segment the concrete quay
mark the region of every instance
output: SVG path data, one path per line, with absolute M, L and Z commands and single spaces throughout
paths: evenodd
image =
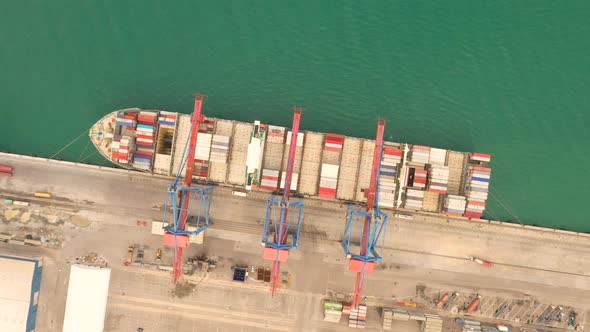
M 42 228 L 50 228 L 64 239 L 61 248 L 52 249 L 2 245 L 6 250 L 36 250 L 47 257 L 46 272 L 43 278 L 38 323 L 40 331 L 60 331 L 67 287 L 68 260 L 94 251 L 104 257 L 113 269 L 106 325 L 107 331 L 130 331 L 140 326 L 147 331 L 195 331 L 199 330 L 224 331 L 332 331 L 347 330 L 347 326 L 323 322 L 322 299 L 331 296 L 345 296 L 353 290 L 355 274 L 347 272 L 347 263 L 339 243 L 345 224 L 346 207 L 337 202 L 306 198 L 300 248 L 291 252 L 290 260 L 282 267 L 289 275 L 288 287 L 275 298 L 270 297 L 267 286 L 253 279 L 241 285 L 229 281 L 229 268 L 234 264 L 271 266 L 263 260 L 260 243 L 267 193 L 251 192 L 247 197 L 232 196 L 230 187 L 216 187 L 211 213 L 213 225 L 206 233 L 204 245 L 191 245 L 187 256 L 205 253 L 218 258 L 218 267 L 208 275 L 186 278 L 199 287 L 187 297 L 179 298 L 169 295 L 173 286 L 167 273 L 143 268 L 122 266 L 127 246 L 138 242 L 153 250 L 161 245 L 161 237 L 150 234 L 149 227 L 137 227 L 136 220 L 159 220 L 170 178 L 118 169 L 0 153 L 0 163 L 15 167 L 14 177 L 0 178 L 0 196 L 30 201 L 31 207 L 1 206 L 0 233 L 10 233 L 26 227 L 32 234 Z M 395 307 L 395 303 L 405 300 L 418 302 L 418 307 L 408 309 L 432 312 L 448 318 L 464 314 L 433 308 L 432 303 L 443 292 L 456 291 L 462 294 L 461 305 L 475 294 L 483 295 L 482 308 L 470 317 L 474 320 L 490 320 L 489 311 L 504 302 L 512 304 L 511 312 L 501 319 L 507 324 L 519 326 L 534 318 L 535 310 L 549 304 L 568 306 L 578 311 L 579 323 L 583 326 L 590 303 L 590 237 L 586 234 L 489 221 L 479 221 L 398 210 L 386 212 L 391 216 L 384 242 L 384 258 L 377 271 L 366 278 L 365 293 L 370 310 L 368 330 L 380 331 L 378 307 Z M 8 210 L 42 216 L 41 221 L 29 222 L 7 217 Z M 493 268 L 485 268 L 468 260 L 468 256 L 480 257 L 493 263 Z M 79 227 L 70 222 L 75 217 L 89 221 L 89 227 Z M 34 198 L 33 192 L 50 192 L 54 197 L 50 199 Z M 55 216 L 64 223 L 47 223 L 48 215 Z M 565 324 L 555 322 L 553 328 L 563 328 Z M 449 323 L 444 326 L 450 330 L 459 328 Z M 164 258 L 170 259 L 172 253 L 167 249 Z

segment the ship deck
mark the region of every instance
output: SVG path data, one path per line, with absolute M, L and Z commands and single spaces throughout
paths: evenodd
M 471 153 L 437 149 L 414 145 L 387 141 L 383 145 L 399 155 L 393 164 L 381 165 L 381 173 L 390 175 L 388 187 L 380 193 L 383 208 L 402 207 L 430 212 L 445 213 L 447 204 L 454 209 L 456 202 L 446 202 L 446 194 L 467 196 L 467 186 L 471 166 L 487 166 L 487 163 L 470 160 Z M 300 131 L 293 172 L 295 182 L 292 187 L 300 195 L 326 199 L 361 203 L 366 201 L 365 190 L 369 187 L 375 140 L 307 131 Z M 197 152 L 200 172 L 192 172 L 197 180 L 235 187 L 243 190 L 246 183 L 245 169 L 249 142 L 255 124 L 223 119 L 207 118 L 207 128 L 202 127 L 199 133 Z M 262 153 L 262 163 L 259 172 L 273 174 L 280 172 L 278 182 L 286 171 L 289 148 L 290 133 L 288 128 L 265 125 L 266 137 Z M 190 131 L 190 115 L 178 114 L 170 156 L 156 155 L 152 173 L 170 176 L 176 175 L 187 144 Z M 113 112 L 97 122 L 91 130 L 91 139 L 102 155 L 121 166 L 131 168 L 112 160 L 110 147 L 111 140 L 105 136 L 115 130 L 113 123 L 117 112 Z M 432 165 L 439 165 L 448 176 L 441 179 L 432 179 Z M 342 137 L 341 144 L 332 149 L 333 135 Z M 412 194 L 408 189 L 421 191 L 419 197 L 407 197 Z M 330 168 L 332 173 L 326 181 L 324 169 Z M 331 194 L 325 195 L 325 183 L 329 183 Z M 427 175 L 428 180 L 419 180 L 420 172 Z M 442 186 L 442 191 L 429 190 L 437 186 Z M 327 135 L 332 135 L 329 143 Z M 253 190 L 263 190 L 255 186 Z M 128 109 L 133 112 L 140 109 Z

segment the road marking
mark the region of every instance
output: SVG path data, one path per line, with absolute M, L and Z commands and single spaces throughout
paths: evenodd
M 116 302 L 109 302 L 109 306 L 131 308 L 137 311 L 166 313 L 213 321 L 223 322 L 232 324 L 247 325 L 254 327 L 284 331 L 288 331 L 290 326 L 294 323 L 293 319 L 275 317 L 271 311 L 267 315 L 256 314 L 252 314 L 245 311 L 233 311 L 230 309 L 217 309 L 206 306 L 202 306 L 193 304 L 179 303 L 134 296 L 110 294 L 108 297 Z M 165 308 L 172 308 L 187 309 L 180 312 Z M 194 312 L 204 313 L 202 314 L 190 314 Z M 152 306 L 160 306 L 163 308 L 156 308 Z M 132 303 L 120 303 L 122 302 L 134 302 Z M 262 321 L 267 323 L 257 323 Z M 232 316 L 240 316 L 238 317 L 230 317 Z

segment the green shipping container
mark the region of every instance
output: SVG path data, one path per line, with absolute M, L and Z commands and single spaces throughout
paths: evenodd
M 10 199 L 5 199 L 3 200 L 5 204 L 11 204 L 14 202 Z
M 324 309 L 331 310 L 342 311 L 343 309 L 342 303 L 336 302 L 330 302 L 326 301 L 324 304 Z

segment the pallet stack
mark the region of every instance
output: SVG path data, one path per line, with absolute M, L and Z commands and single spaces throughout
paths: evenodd
M 326 301 L 324 304 L 324 321 L 336 323 L 339 323 L 342 315 L 343 306 L 342 303 L 336 302 L 330 302 Z
M 429 177 L 429 181 L 428 192 L 435 192 L 441 194 L 445 194 L 447 193 L 449 174 L 449 170 L 448 166 L 432 165 L 429 169 L 430 176 Z

